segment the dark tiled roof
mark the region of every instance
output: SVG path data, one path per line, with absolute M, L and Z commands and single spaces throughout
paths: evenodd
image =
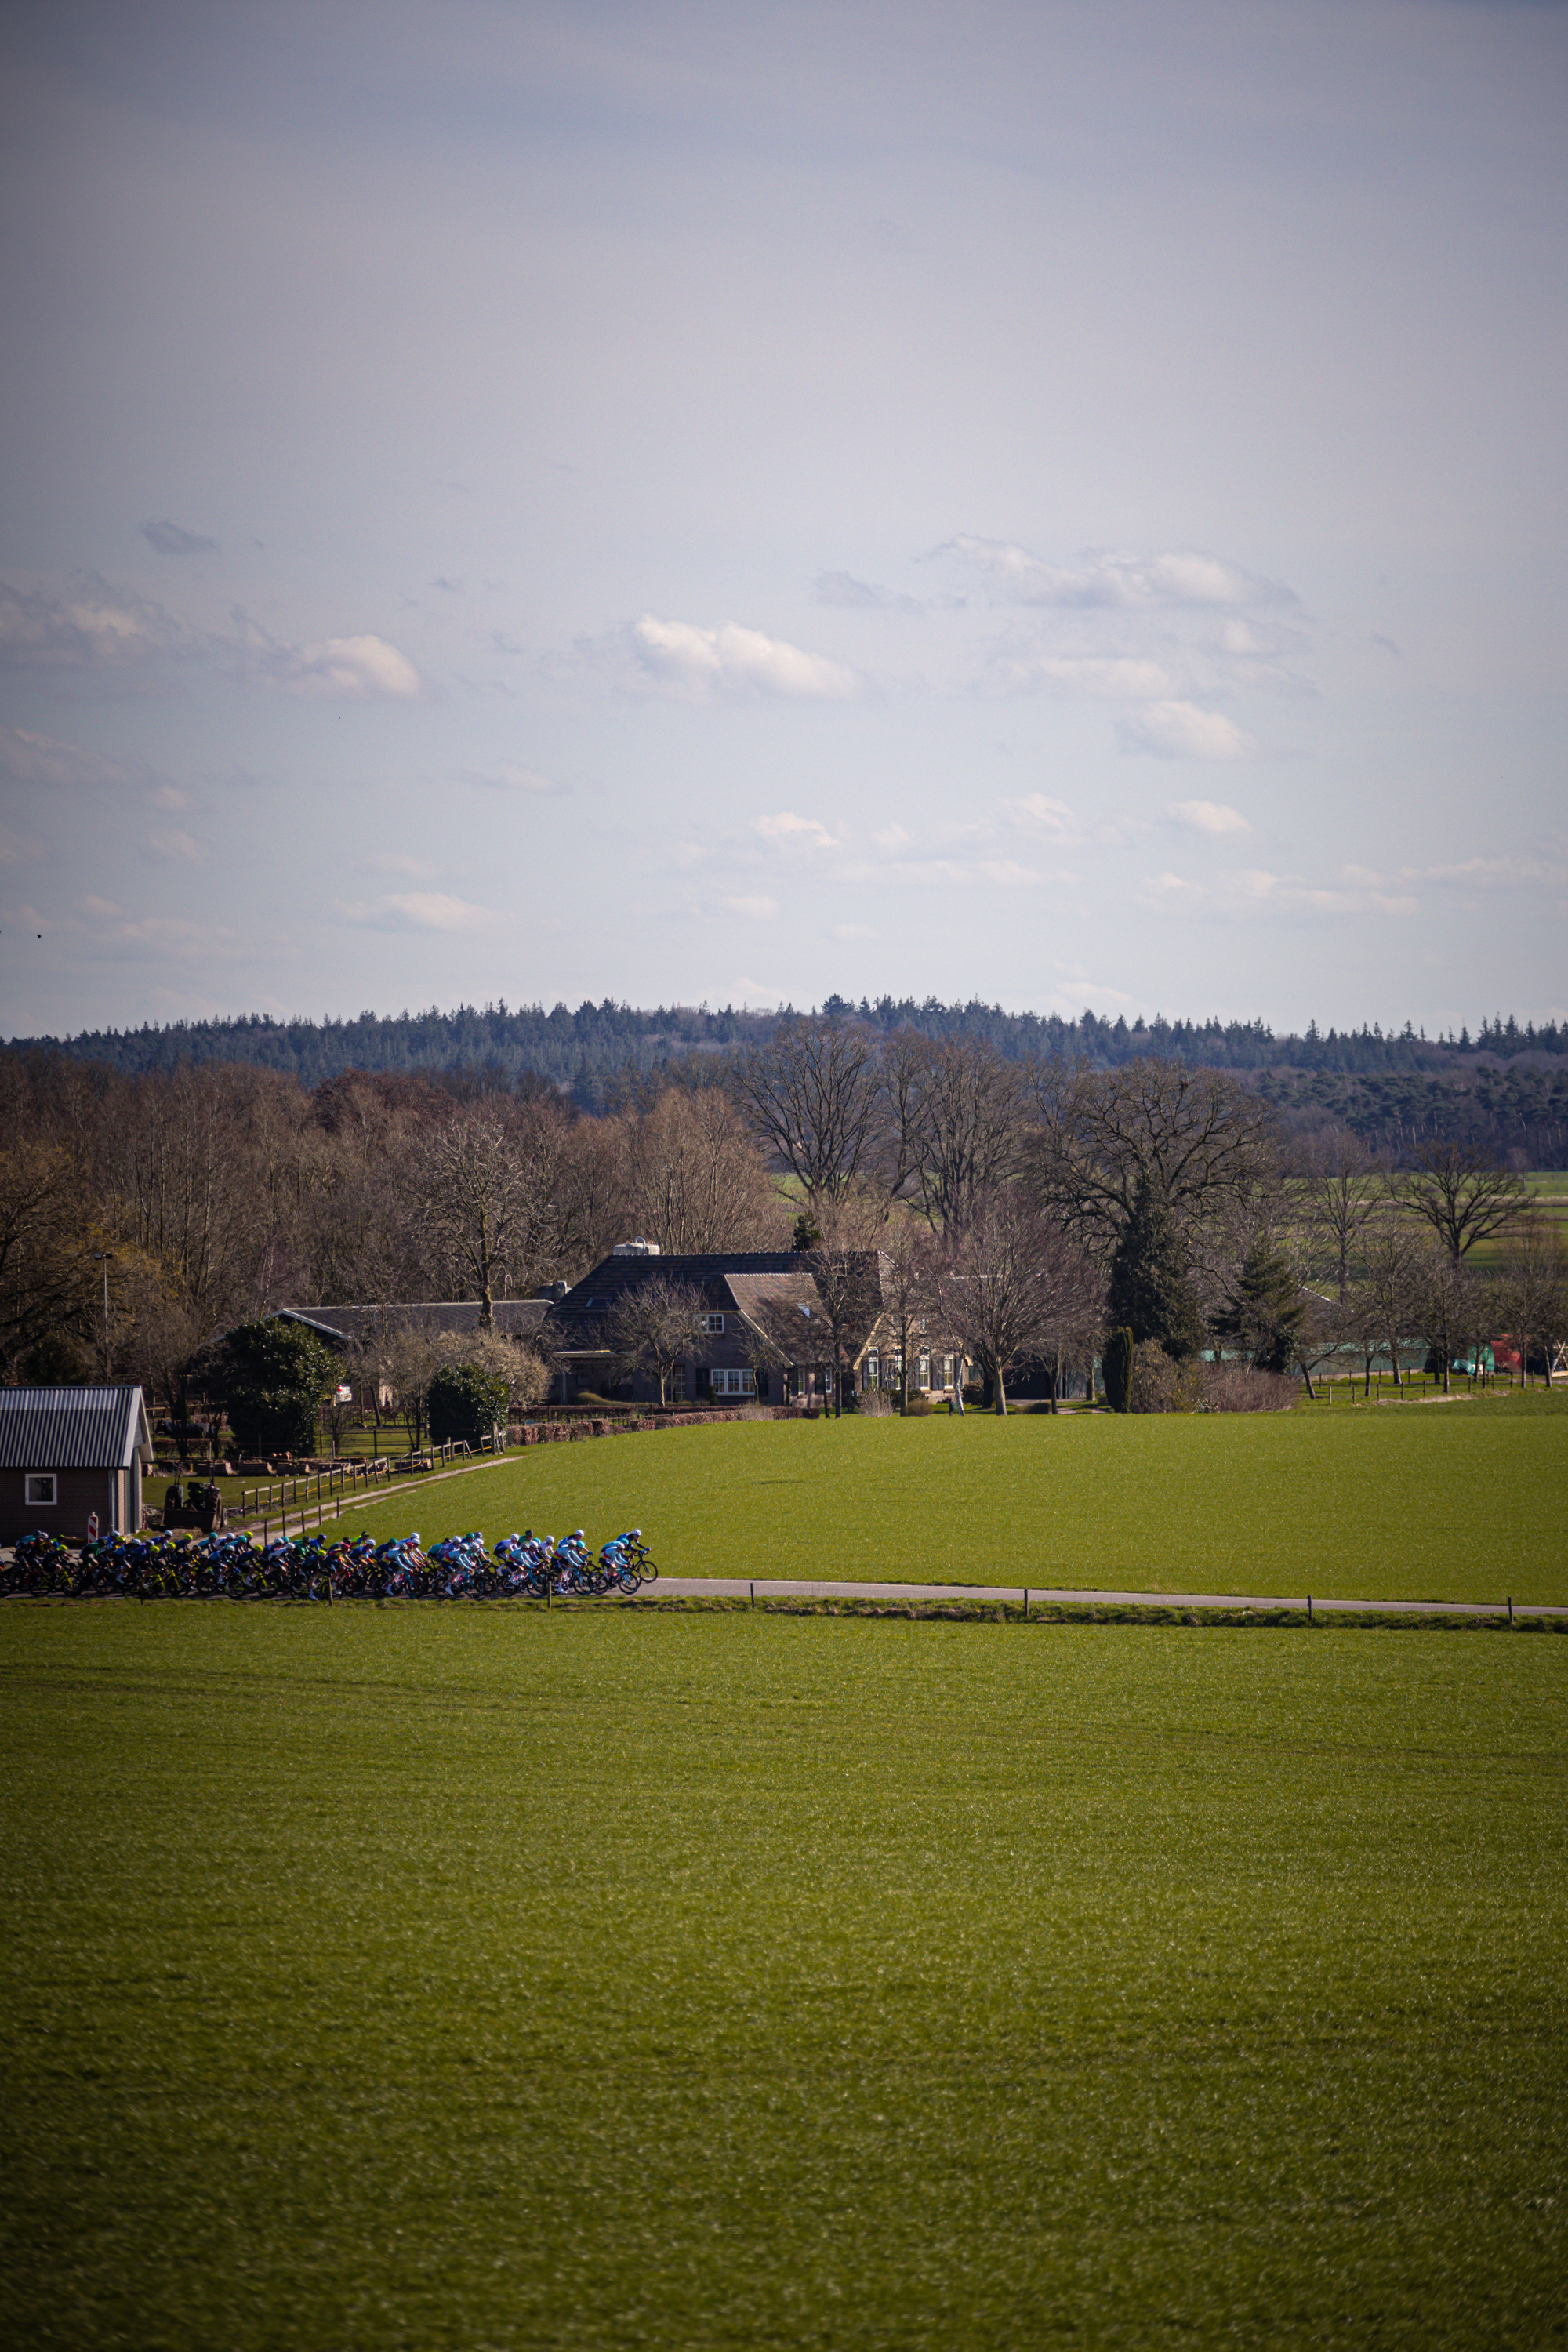
M 610 1255 L 581 1279 L 559 1303 L 556 1312 L 573 1317 L 585 1310 L 589 1297 L 603 1297 L 608 1302 L 624 1290 L 653 1278 L 692 1285 L 721 1306 L 727 1277 L 732 1274 L 799 1274 L 803 1268 L 800 1256 L 793 1251 L 700 1255 Z
M 278 1310 L 279 1318 L 300 1322 L 331 1343 L 350 1346 L 378 1328 L 412 1325 L 429 1331 L 464 1334 L 479 1330 L 480 1309 L 478 1302 L 412 1302 L 283 1307 Z M 549 1299 L 495 1301 L 493 1328 L 500 1336 L 510 1338 L 531 1337 L 538 1329 L 550 1307 Z
M 806 1256 L 787 1251 L 701 1255 L 614 1255 L 601 1262 L 551 1309 L 547 1334 L 563 1354 L 596 1352 L 605 1314 L 624 1292 L 653 1278 L 683 1283 L 697 1288 L 713 1308 L 741 1313 L 759 1329 L 787 1361 L 815 1361 L 826 1345 L 823 1307 Z M 881 1312 L 881 1258 L 875 1250 L 849 1254 L 858 1269 L 857 1309 L 851 1352 L 858 1355 Z M 799 1310 L 815 1301 L 815 1314 L 808 1318 Z
M 126 1469 L 138 1452 L 150 1462 L 153 1449 L 142 1390 L 135 1385 L 64 1388 L 25 1388 L 0 1390 L 0 1469 Z

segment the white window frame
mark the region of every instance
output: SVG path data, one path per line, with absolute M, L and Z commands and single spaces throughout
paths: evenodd
M 714 1367 L 710 1372 L 710 1391 L 716 1395 L 743 1397 L 754 1397 L 756 1392 L 755 1374 L 750 1368 L 739 1369 Z
M 24 1490 L 25 1508 L 58 1507 L 58 1475 L 51 1473 L 28 1473 L 25 1475 Z M 47 1492 L 36 1491 L 47 1487 Z
M 722 1334 L 725 1328 L 725 1318 L 722 1312 L 709 1312 L 699 1318 L 700 1327 L 704 1332 L 711 1334 Z

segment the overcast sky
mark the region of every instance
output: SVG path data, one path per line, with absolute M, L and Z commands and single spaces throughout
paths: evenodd
M 831 992 L 984 997 L 1015 1008 L 1472 1025 L 1489 1010 L 1568 1015 L 1564 658 L 1568 8 L 1436 0 L 1057 5 L 388 5 L 56 0 L 0 14 L 4 500 L 0 527 L 0 1027 L 11 1034 L 243 1012 L 326 1014 L 468 1001 L 817 1002 Z

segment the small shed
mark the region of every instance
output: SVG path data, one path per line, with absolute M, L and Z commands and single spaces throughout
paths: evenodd
M 138 1532 L 142 1523 L 142 1475 L 153 1454 L 143 1393 L 138 1385 L 61 1388 L 25 1387 L 0 1390 L 0 1541 L 12 1544 L 24 1533 L 41 1530 L 79 1541 L 86 1538 L 95 1515 L 100 1534 Z

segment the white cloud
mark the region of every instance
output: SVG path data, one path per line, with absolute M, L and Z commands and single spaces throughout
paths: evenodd
M 777 902 L 767 895 L 729 897 L 721 901 L 722 906 L 730 912 L 752 920 L 773 920 L 779 912 Z
M 185 810 L 189 805 L 188 796 L 171 784 L 165 784 L 161 786 L 151 794 L 152 805 L 165 812 L 177 813 Z
M 292 694 L 312 698 L 355 699 L 414 699 L 423 690 L 417 670 L 399 650 L 376 635 L 324 639 L 292 650 L 279 649 L 279 657 L 273 667 L 272 682 Z
M 1294 601 L 1289 589 L 1201 551 L 1177 551 L 1142 555 L 1093 551 L 1068 567 L 1047 562 L 1022 546 L 962 534 L 932 551 L 935 556 L 953 555 L 985 577 L 1000 602 L 1071 608 L 1240 607 Z
M 1250 824 L 1240 812 L 1232 806 L 1204 800 L 1186 800 L 1169 804 L 1169 814 L 1186 827 L 1212 835 L 1250 832 Z
M 844 699 L 855 695 L 860 685 L 854 671 L 830 659 L 733 623 L 712 628 L 644 614 L 626 635 L 626 646 L 635 681 L 702 701 L 721 695 L 753 693 L 810 699 Z
M 122 785 L 129 781 L 128 772 L 120 764 L 75 744 L 22 728 L 0 727 L 0 777 L 16 785 L 68 790 Z
M 189 863 L 204 863 L 206 856 L 195 839 L 184 830 L 164 827 L 148 835 L 147 845 L 161 858 L 177 858 Z
M 1208 918 L 1218 916 L 1238 919 L 1259 915 L 1412 916 L 1418 910 L 1417 898 L 1382 888 L 1353 885 L 1333 888 L 1309 884 L 1263 869 L 1235 869 L 1209 883 L 1199 883 L 1168 871 L 1144 879 L 1141 894 L 1145 906 L 1180 907 Z
M 130 590 L 113 589 L 93 573 L 75 576 L 59 597 L 37 590 L 24 592 L 0 582 L 0 666 L 19 670 L 49 671 L 127 670 L 187 649 L 185 635 L 163 607 Z
M 1288 625 L 1245 618 L 1228 618 L 1216 625 L 1204 641 L 1210 650 L 1227 657 L 1247 661 L 1272 661 L 1285 652 L 1304 650 L 1307 641 L 1302 631 Z
M 1123 749 L 1168 758 L 1231 759 L 1244 757 L 1256 749 L 1255 740 L 1226 716 L 1183 699 L 1154 703 L 1121 722 L 1120 731 Z
M 494 931 L 507 919 L 500 912 L 447 894 L 432 892 L 392 893 L 371 904 L 363 902 L 339 902 L 341 911 L 348 920 L 375 929 L 474 935 Z
M 1043 793 L 1035 792 L 1010 804 L 1010 813 L 1016 819 L 1056 840 L 1076 842 L 1081 837 L 1075 814 L 1069 805 Z
M 826 849 L 838 846 L 835 838 L 819 821 L 803 816 L 791 810 L 759 816 L 754 822 L 754 830 L 766 840 L 780 842 L 797 842 Z
M 890 855 L 912 845 L 912 836 L 902 825 L 895 823 L 879 829 L 873 835 L 876 845 Z

